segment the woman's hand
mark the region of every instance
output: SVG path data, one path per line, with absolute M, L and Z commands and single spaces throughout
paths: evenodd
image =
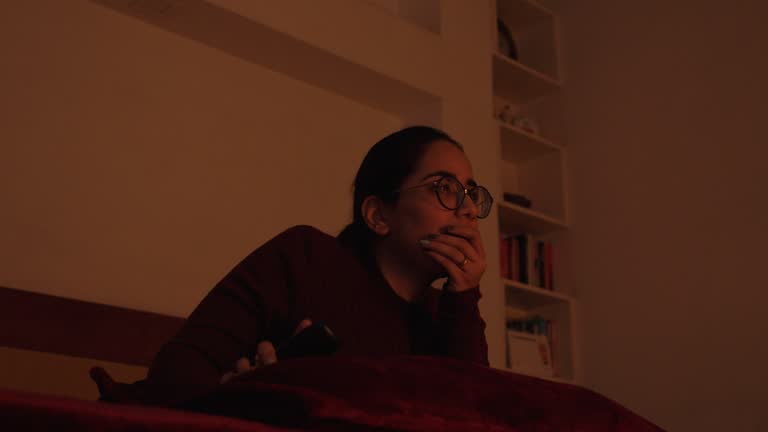
M 270 365 L 278 362 L 274 345 L 268 341 L 262 341 L 257 346 L 257 353 L 254 357 L 254 363 L 252 366 L 250 360 L 244 357 L 239 359 L 236 363 L 234 371 L 228 372 L 222 376 L 220 383 L 223 384 L 229 381 L 233 378 L 261 367 Z M 295 330 L 293 336 L 312 325 L 311 319 L 304 319 L 299 324 Z
M 479 230 L 467 227 L 450 227 L 440 234 L 431 236 L 427 239 L 421 240 L 421 244 L 426 253 L 443 266 L 447 273 L 449 279 L 444 288 L 453 291 L 464 291 L 479 286 L 479 282 L 487 267 L 485 254 Z

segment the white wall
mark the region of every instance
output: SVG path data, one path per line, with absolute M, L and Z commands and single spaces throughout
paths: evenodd
M 10 61 L 1 69 L 4 101 L 0 115 L 2 191 L 0 281 L 3 285 L 184 316 L 232 265 L 256 246 L 291 224 L 310 223 L 334 233 L 350 218 L 350 187 L 357 165 L 373 141 L 400 126 L 400 119 L 282 76 L 91 3 L 83 2 L 23 2 L 5 5 L 2 15 L 2 50 Z
M 621 2 L 593 0 L 561 3 L 566 80 L 569 145 L 573 189 L 572 274 L 582 306 L 583 376 L 585 383 L 672 431 L 768 430 L 765 404 L 768 399 L 768 349 L 764 342 L 768 319 L 763 311 L 768 301 L 768 278 L 764 269 L 768 236 L 768 170 L 768 134 L 765 127 L 768 67 L 765 48 L 768 32 L 764 24 L 768 9 L 763 1 L 715 2 Z
M 442 35 L 418 27 L 413 16 L 403 21 L 385 7 L 351 0 L 266 4 L 262 10 L 247 2 L 176 3 L 168 12 L 130 1 L 102 2 L 117 5 L 113 10 L 93 1 L 50 1 L 4 3 L 0 8 L 0 94 L 0 285 L 185 317 L 216 282 L 247 253 L 277 233 L 294 224 L 312 224 L 334 235 L 351 219 L 351 182 L 362 157 L 375 141 L 420 116 L 434 118 L 421 107 L 402 113 L 386 112 L 292 78 L 179 34 L 201 28 L 201 40 L 217 31 L 200 16 L 186 16 L 173 8 L 230 6 L 250 12 L 289 37 L 338 55 L 340 65 L 357 64 L 372 74 L 386 75 L 438 98 L 443 127 L 465 144 L 479 180 L 498 193 L 497 152 L 490 117 L 489 9 L 457 0 L 443 0 L 438 21 Z M 503 298 L 499 281 L 483 283 L 482 313 L 487 322 L 491 362 L 496 365 L 504 364 Z M 122 7 L 134 7 L 180 31 L 176 32 L 117 11 Z M 483 224 L 487 251 L 497 251 L 495 215 Z M 238 44 L 234 50 L 255 56 L 245 41 L 230 41 L 221 36 L 217 42 Z M 488 274 L 497 274 L 497 261 L 490 257 Z M 348 94 L 371 96 L 368 88 L 358 88 Z M 378 102 L 389 104 L 392 95 L 382 94 Z M 296 71 L 292 58 L 281 66 Z M 322 76 L 317 82 L 331 83 L 334 76 Z

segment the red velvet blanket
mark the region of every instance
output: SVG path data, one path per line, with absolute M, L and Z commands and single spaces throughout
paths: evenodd
M 105 431 L 182 432 L 219 432 L 223 431 L 242 432 L 286 432 L 291 430 L 238 419 L 159 408 L 115 404 L 25 393 L 0 389 L 0 430 L 32 432 L 47 431 L 66 432 Z
M 322 357 L 291 360 L 257 370 L 182 403 L 175 410 L 45 398 L 21 397 L 7 393 L 3 395 L 2 415 L 11 414 L 18 423 L 20 410 L 33 415 L 28 426 L 76 424 L 92 430 L 133 430 L 129 425 L 141 425 L 140 429 L 150 431 L 227 429 L 236 430 L 274 430 L 269 425 L 302 430 L 321 431 L 339 430 L 428 431 L 656 431 L 660 429 L 607 398 L 581 387 L 547 381 L 489 368 L 466 362 L 432 357 L 405 356 L 380 358 Z M 253 423 L 199 413 L 239 418 Z

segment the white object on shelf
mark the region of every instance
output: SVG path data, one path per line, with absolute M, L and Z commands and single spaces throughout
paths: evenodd
M 509 363 L 509 367 L 511 371 L 529 375 L 549 377 L 553 376 L 553 371 L 551 355 L 549 348 L 549 344 L 545 335 L 538 335 L 512 330 L 507 330 L 507 336 Z

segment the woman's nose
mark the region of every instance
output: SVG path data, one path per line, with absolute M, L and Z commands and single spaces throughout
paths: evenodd
M 479 208 L 470 197 L 469 195 L 466 195 L 464 200 L 462 204 L 457 211 L 459 216 L 466 216 L 473 220 L 477 219 L 479 212 Z

